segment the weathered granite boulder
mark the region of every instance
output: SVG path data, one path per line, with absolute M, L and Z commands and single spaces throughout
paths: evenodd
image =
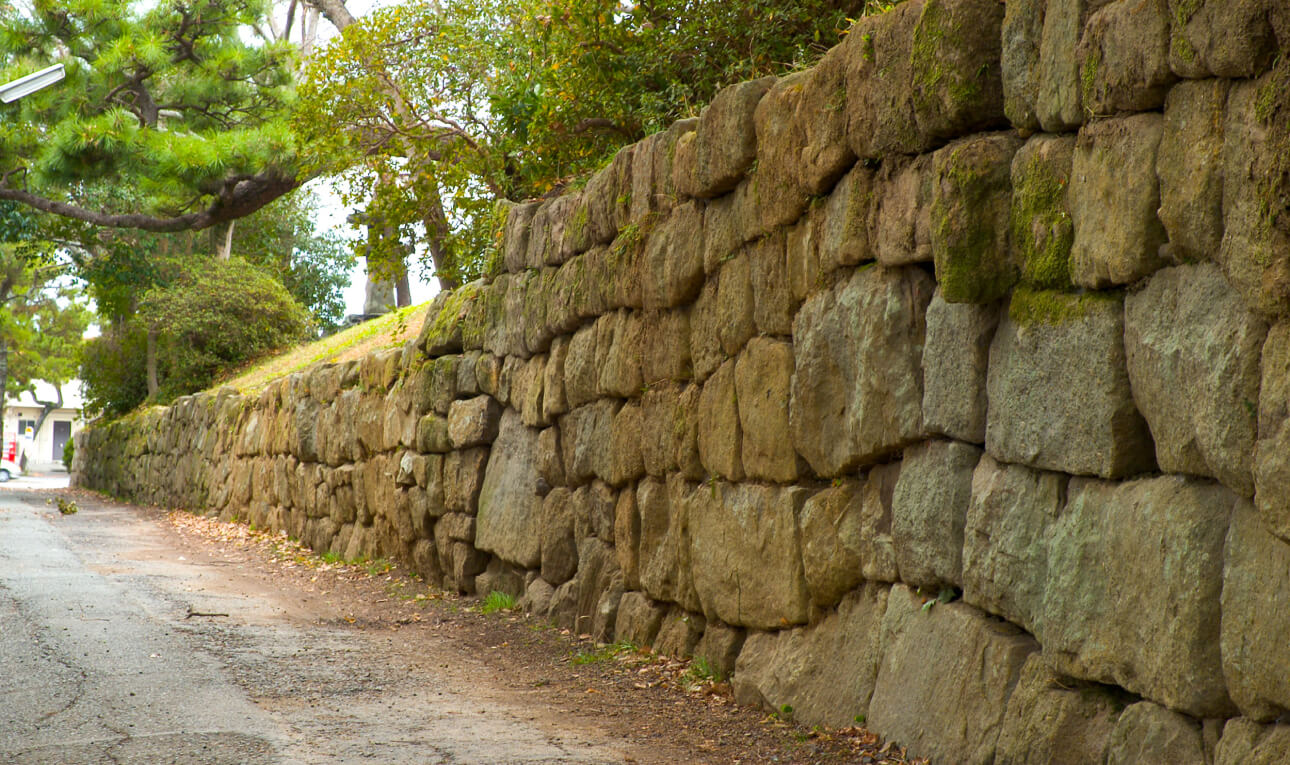
M 705 616 L 730 624 L 762 629 L 805 623 L 809 601 L 803 569 L 796 521 L 808 492 L 798 487 L 783 488 L 715 482 L 689 492 L 684 499 L 694 583 Z
M 985 443 L 987 412 L 987 373 L 990 347 L 1001 313 L 998 305 L 951 304 L 945 301 L 938 291 L 928 306 L 926 316 L 926 338 L 922 359 L 924 389 L 922 404 L 924 421 L 928 430 L 966 442 Z
M 925 309 L 932 296 L 934 282 L 923 272 L 914 268 L 891 269 L 877 267 L 860 270 L 833 289 L 818 294 L 806 302 L 794 321 L 795 370 L 790 405 L 790 420 L 794 445 L 819 476 L 830 477 L 840 475 L 917 441 L 923 434 L 921 353 L 925 334 Z
M 1034 640 L 1010 625 L 990 619 L 963 603 L 937 604 L 927 610 L 921 598 L 904 585 L 896 585 L 890 592 L 881 630 L 879 667 L 866 725 L 872 730 L 938 762 L 983 764 L 993 762 L 1008 703 L 1028 656 L 1039 649 Z
M 750 341 L 734 365 L 734 384 L 739 424 L 738 432 L 742 433 L 740 456 L 743 471 L 751 478 L 779 482 L 791 482 L 797 479 L 799 458 L 794 450 L 789 425 L 789 413 L 784 404 L 789 398 L 794 367 L 793 349 L 791 343 L 759 337 Z M 701 448 L 706 440 L 701 429 L 700 434 Z M 720 371 L 710 382 L 720 376 Z
M 599 370 L 598 390 L 603 395 L 627 398 L 638 394 L 644 382 L 641 369 L 641 349 L 645 341 L 642 323 L 638 312 L 621 310 L 602 316 L 596 323 L 596 366 Z
M 1284 670 L 1290 660 L 1290 647 L 1285 639 L 1290 633 L 1290 613 L 1279 604 L 1290 586 L 1290 545 L 1270 534 L 1250 506 L 1241 502 L 1233 516 L 1227 543 L 1223 578 L 1221 644 L 1224 676 L 1233 700 L 1245 716 L 1261 722 L 1274 720 L 1290 710 L 1290 678 Z
M 561 446 L 563 450 L 565 479 L 570 486 L 578 486 L 596 477 L 610 474 L 610 451 L 607 447 L 610 442 L 614 419 L 621 404 L 614 399 L 600 399 L 593 403 L 579 407 L 562 416 L 559 423 Z
M 601 448 L 608 447 L 608 458 L 605 462 L 606 472 L 597 474 L 599 478 L 612 486 L 620 487 L 635 480 L 645 474 L 642 456 L 642 443 L 643 427 L 642 408 L 638 402 L 633 401 L 626 404 L 619 409 L 611 425 L 609 444 L 601 444 Z
M 1125 341 L 1129 374 L 1135 400 L 1152 431 L 1161 470 L 1216 478 L 1236 492 L 1250 497 L 1254 492 L 1251 455 L 1256 432 L 1255 405 L 1259 398 L 1260 377 L 1259 358 L 1267 331 L 1266 322 L 1250 312 L 1215 264 L 1203 264 L 1165 269 L 1155 274 L 1144 289 L 1127 296 Z
M 809 73 L 804 71 L 789 74 L 779 79 L 766 93 L 758 103 L 754 113 L 757 142 L 756 166 L 741 189 L 747 196 L 756 217 L 749 222 L 757 233 L 767 233 L 776 227 L 792 223 L 799 217 L 809 201 L 809 196 L 799 177 L 801 154 L 806 138 L 801 125 L 795 118 Z
M 576 572 L 578 560 L 577 541 L 575 537 L 575 522 L 572 509 L 571 492 L 565 488 L 555 488 L 542 501 L 538 527 L 540 538 L 540 565 L 542 578 L 554 586 L 558 586 L 571 579 Z
M 1206 751 L 1201 724 L 1183 715 L 1147 701 L 1142 701 L 1127 707 L 1120 716 L 1110 739 L 1106 761 L 1110 765 L 1204 765 L 1212 760 Z
M 565 391 L 565 364 L 568 355 L 569 339 L 565 337 L 555 338 L 551 345 L 549 355 L 542 369 L 541 392 L 541 420 L 548 423 L 553 422 L 560 415 L 568 411 L 568 403 Z
M 641 318 L 641 330 L 642 334 L 640 367 L 644 386 L 652 386 L 668 380 L 683 382 L 694 377 L 690 346 L 690 313 L 687 308 L 644 313 Z
M 744 630 L 718 622 L 708 620 L 702 637 L 694 650 L 695 658 L 706 662 L 719 679 L 729 678 L 735 670 L 737 659 L 745 642 L 746 634 Z
M 709 475 L 722 477 L 731 480 L 743 480 L 744 470 L 741 453 L 743 440 L 736 389 L 736 362 L 732 360 L 724 363 L 704 384 L 698 412 L 698 441 L 700 458 Z
M 590 324 L 577 331 L 570 340 L 564 367 L 565 379 L 565 394 L 567 403 L 570 409 L 595 400 L 599 395 L 599 371 L 596 352 L 597 334 L 596 324 Z
M 679 206 L 650 232 L 642 258 L 642 302 L 645 309 L 668 308 L 692 302 L 696 298 L 704 280 L 703 257 L 703 210 L 701 203 L 689 202 Z
M 1071 275 L 1075 284 L 1092 289 L 1133 283 L 1165 264 L 1157 252 L 1166 239 L 1165 230 L 1156 214 L 1160 204 L 1159 181 L 1155 171 L 1164 122 L 1162 115 L 1151 113 L 1097 121 L 1081 128 L 1073 156 L 1072 185 L 1068 196 L 1074 228 L 1074 237 L 1070 258 Z
M 928 144 L 1005 124 L 1001 66 L 1001 29 L 1006 9 L 993 0 L 926 0 L 913 31 L 911 54 L 912 95 L 915 122 Z
M 1290 725 L 1283 724 L 1263 726 L 1244 718 L 1234 718 L 1226 723 L 1213 757 L 1214 765 L 1276 765 L 1290 760 Z
M 618 607 L 614 632 L 617 640 L 626 640 L 638 646 L 652 646 L 668 609 L 665 605 L 651 600 L 642 593 L 629 591 L 624 593 Z
M 444 457 L 443 475 L 444 503 L 448 511 L 474 514 L 485 477 L 485 471 L 490 455 L 490 450 L 484 446 L 470 449 L 451 452 Z M 373 507 L 381 506 L 377 502 Z
M 978 447 L 958 442 L 932 440 L 906 450 L 892 500 L 892 535 L 898 568 L 903 582 L 913 586 L 934 589 L 947 585 L 962 586 L 962 556 L 966 518 L 972 495 L 973 473 L 982 454 Z
M 853 479 L 838 480 L 835 485 L 816 493 L 806 500 L 799 521 L 804 574 L 811 599 L 815 605 L 827 608 L 836 604 L 844 594 L 859 585 L 864 578 L 863 565 L 868 546 L 872 544 L 872 539 L 865 539 L 867 530 L 862 521 L 864 483 Z
M 682 608 L 674 606 L 663 618 L 653 645 L 655 651 L 661 655 L 674 658 L 687 659 L 691 657 L 704 632 L 706 621 L 701 614 L 689 612 Z
M 1176 79 L 1169 65 L 1170 30 L 1168 0 L 1115 0 L 1098 9 L 1088 18 L 1076 55 L 1080 63 L 1083 106 L 1090 114 L 1103 115 L 1126 111 L 1143 111 L 1160 108 L 1167 92 Z
M 1123 300 L 1115 293 L 1066 294 L 1018 289 L 1013 294 L 1007 315 L 1000 324 L 991 347 L 988 380 L 989 407 L 986 438 L 986 451 L 1001 461 L 1077 474 L 1119 478 L 1151 470 L 1155 466 L 1154 451 L 1147 426 L 1134 404 L 1129 383 L 1123 339 Z
M 758 332 L 767 335 L 787 336 L 791 333 L 793 317 L 798 305 L 793 296 L 788 276 L 786 238 L 782 230 L 767 235 L 748 245 L 746 252 L 750 268 L 750 282 L 752 290 L 752 305 L 754 321 Z
M 844 597 L 835 610 L 811 626 L 772 632 L 754 632 L 748 635 L 738 659 L 733 680 L 733 690 L 736 701 L 774 711 L 791 706 L 794 721 L 840 728 L 854 725 L 867 716 L 879 665 L 879 639 L 889 590 L 884 586 L 870 583 Z
M 1230 82 L 1213 79 L 1179 84 L 1171 89 L 1165 100 L 1164 125 L 1157 163 L 1160 186 L 1160 203 L 1159 216 L 1169 239 L 1162 251 L 1175 262 L 1184 263 L 1217 259 L 1223 235 L 1223 179 L 1224 113 Z
M 1014 0 L 1005 5 L 1005 13 L 1001 29 L 1001 46 L 1000 59 L 1005 115 L 1012 125 L 1022 130 L 1035 131 L 1040 128 L 1035 109 L 1038 92 L 1038 79 L 1040 44 L 1043 32 L 1045 0 Z
M 699 605 L 698 597 L 694 590 L 694 580 L 691 565 L 689 503 L 685 500 L 689 493 L 706 489 L 690 487 L 678 474 L 672 474 L 666 484 L 656 479 L 646 478 L 638 482 L 636 499 L 640 514 L 639 560 L 641 588 L 655 600 L 679 603 L 687 608 Z
M 1030 7 L 1043 14 L 1043 29 L 1040 41 L 1035 110 L 1041 128 L 1048 133 L 1059 133 L 1077 128 L 1085 121 L 1086 113 L 1082 101 L 1082 83 L 1078 57 L 1072 55 L 1081 39 L 1086 16 L 1098 0 L 1051 0 L 1047 4 L 1039 3 Z
M 802 83 L 802 90 L 793 119 L 802 127 L 803 139 L 798 170 L 800 184 L 810 194 L 826 194 L 854 162 L 855 157 L 847 137 L 848 115 L 846 105 L 846 50 L 844 45 L 834 45 L 811 69 Z
M 502 415 L 497 439 L 493 443 L 479 496 L 476 533 L 476 547 L 528 568 L 537 567 L 541 562 L 541 534 L 542 502 L 537 492 L 538 479 L 537 459 L 539 431 L 523 425 L 517 412 L 509 408 Z
M 1105 690 L 1077 684 L 1052 674 L 1038 652 L 1028 658 L 1022 669 L 1020 679 L 1009 700 L 994 762 L 998 765 L 1099 765 L 1105 763 L 1109 739 L 1123 708 L 1123 700 Z
M 801 219 L 786 232 L 786 273 L 794 310 L 808 297 L 820 288 L 823 278 L 821 258 L 821 237 L 826 210 L 823 205 L 813 204 Z M 837 267 L 830 262 L 829 271 Z
M 720 271 L 717 298 L 717 333 L 723 353 L 729 358 L 736 356 L 745 344 L 756 332 L 756 326 L 752 285 L 752 268 L 750 260 L 746 253 L 741 253 L 724 264 Z
M 1265 526 L 1282 539 L 1290 542 L 1290 322 L 1282 321 L 1272 327 L 1262 350 L 1261 375 L 1258 415 L 1258 439 L 1256 443 L 1253 462 L 1256 489 L 1255 500 Z
M 910 159 L 895 157 L 883 162 L 874 179 L 871 199 L 869 240 L 876 260 L 885 265 L 891 266 L 933 261 L 931 207 L 934 191 L 933 155 L 924 154 Z
M 1224 232 L 1218 260 L 1227 276 L 1254 310 L 1277 316 L 1290 315 L 1290 215 L 1282 206 L 1268 204 L 1270 199 L 1283 199 L 1290 190 L 1290 125 L 1286 125 L 1290 109 L 1290 57 L 1281 56 L 1276 68 L 1256 81 L 1234 84 L 1229 94 L 1224 132 L 1223 193 Z
M 966 602 L 1022 626 L 1033 634 L 1038 633 L 1042 615 L 1047 571 L 1047 534 L 1064 507 L 1068 478 L 1062 474 L 1037 471 L 1018 465 L 1001 464 L 985 454 L 973 474 L 971 504 L 968 511 L 963 552 L 963 597 Z
M 848 137 L 856 157 L 864 159 L 879 159 L 891 154 L 915 153 L 925 148 L 917 126 L 911 95 L 913 88 L 912 56 L 914 29 L 923 10 L 924 0 L 913 0 L 899 4 L 887 13 L 861 18 L 852 28 L 845 43 L 847 63 L 845 101 L 848 114 Z
M 735 188 L 757 156 L 757 139 L 753 117 L 758 103 L 778 78 L 767 77 L 757 80 L 739 83 L 721 89 L 701 113 L 696 127 L 694 143 L 695 162 L 691 187 L 682 189 L 683 193 L 704 198 L 719 196 Z
M 454 449 L 463 449 L 491 443 L 496 437 L 502 412 L 502 406 L 491 396 L 483 395 L 471 399 L 457 400 L 452 403 L 447 419 L 449 440 Z
M 1176 73 L 1187 78 L 1203 78 L 1211 75 L 1226 78 L 1246 78 L 1260 75 L 1271 64 L 1277 53 L 1278 47 L 1272 14 L 1278 11 L 1274 0 L 1169 0 L 1171 31 L 1170 63 Z
M 856 265 L 874 259 L 873 244 L 869 232 L 871 212 L 875 199 L 875 172 L 862 163 L 858 163 L 840 179 L 821 208 L 811 208 L 819 211 L 817 230 L 814 237 L 818 240 L 820 271 L 827 272 L 846 266 Z M 808 282 L 800 297 L 804 299 L 820 285 Z M 790 251 L 790 273 L 793 269 L 793 259 Z
M 637 503 L 637 492 L 633 489 L 627 489 L 620 492 L 614 508 L 613 543 L 620 569 L 623 573 L 625 587 L 629 589 L 640 589 L 640 555 L 641 517 Z
M 1011 169 L 1012 196 L 1011 202 L 1010 249 L 1012 259 L 1020 270 L 1021 279 L 1029 285 L 1044 289 L 1067 289 L 1071 287 L 1070 254 L 1074 233 L 1068 200 L 1075 143 L 1074 137 L 1040 135 L 1032 138 L 1016 152 Z
M 1043 614 L 1038 635 L 1050 664 L 1061 674 L 1115 684 L 1174 709 L 1199 717 L 1227 716 L 1233 709 L 1223 677 L 1219 648 L 1221 572 L 1224 542 L 1236 496 L 1220 486 L 1172 475 L 1117 484 L 1086 480 L 1072 481 L 1066 509 L 1050 530 Z M 1150 588 L 1124 586 L 1128 582 L 1153 582 Z
M 1011 217 L 1011 167 L 1014 155 L 1023 142 L 1013 134 L 993 134 L 956 140 L 933 155 L 933 167 L 931 243 L 937 278 L 942 295 L 948 302 L 990 303 L 1006 295 L 1017 279 L 1017 269 L 1009 255 L 1008 240 Z

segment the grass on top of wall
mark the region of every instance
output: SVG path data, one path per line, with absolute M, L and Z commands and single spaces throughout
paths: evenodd
M 212 388 L 231 387 L 243 393 L 259 391 L 272 382 L 293 373 L 317 364 L 356 360 L 373 351 L 402 345 L 419 333 L 430 303 L 403 308 L 322 339 L 259 361 L 233 378 L 218 383 Z

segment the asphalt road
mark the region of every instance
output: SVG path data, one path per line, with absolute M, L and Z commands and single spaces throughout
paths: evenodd
M 320 605 L 239 574 L 236 564 L 179 547 L 163 522 L 131 508 L 81 500 L 78 514 L 61 517 L 40 492 L 0 491 L 0 763 L 488 763 L 623 762 L 625 757 L 608 738 L 525 704 L 462 657 L 398 631 L 357 629 Z M 193 612 L 230 616 L 189 616 Z

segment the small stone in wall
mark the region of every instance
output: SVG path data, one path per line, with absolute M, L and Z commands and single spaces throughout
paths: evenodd
M 1110 738 L 1106 761 L 1110 765 L 1128 765 L 1147 762 L 1156 762 L 1183 765 L 1205 765 L 1212 760 L 1207 753 L 1201 724 L 1196 720 L 1147 701 L 1142 701 L 1125 708 Z
M 910 585 L 934 590 L 947 585 L 962 587 L 962 556 L 966 518 L 972 494 L 972 475 L 982 454 L 978 447 L 959 442 L 932 440 L 906 450 L 892 500 L 892 535 L 898 567 L 902 581 Z
M 1009 699 L 994 761 L 996 765 L 1035 765 L 1039 763 L 1078 765 L 1104 765 L 1110 738 L 1118 720 L 1127 694 L 1116 694 L 1110 689 L 1076 682 L 1053 674 L 1038 652 L 1027 658 L 1017 685 Z M 1130 762 L 1166 762 L 1149 758 Z
M 496 437 L 503 407 L 493 397 L 485 395 L 469 399 L 454 401 L 450 407 L 447 420 L 449 439 L 454 449 L 463 449 L 491 443 Z

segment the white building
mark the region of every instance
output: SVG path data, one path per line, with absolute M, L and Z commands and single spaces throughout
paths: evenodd
M 17 460 L 23 453 L 28 457 L 27 471 L 42 472 L 53 470 L 63 470 L 62 460 L 64 444 L 84 426 L 81 416 L 82 399 L 80 380 L 74 380 L 62 386 L 63 406 L 50 412 L 38 432 L 34 431 L 44 407 L 36 401 L 57 401 L 57 393 L 52 385 L 42 382 L 37 383 L 35 397 L 30 391 L 8 397 L 5 403 L 3 430 L 3 455 Z

